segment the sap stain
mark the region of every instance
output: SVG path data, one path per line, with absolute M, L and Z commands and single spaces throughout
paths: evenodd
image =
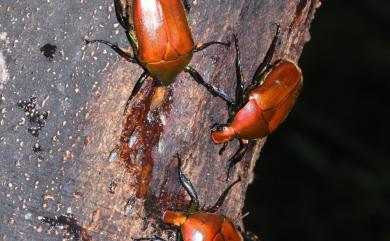
M 172 94 L 170 89 L 164 90 L 154 87 L 154 82 L 150 77 L 145 83 L 143 87 L 134 99 L 127 110 L 123 125 L 120 141 L 121 145 L 120 157 L 135 174 L 137 177 L 137 197 L 140 198 L 145 199 L 148 193 L 150 181 L 152 177 L 152 172 L 154 163 L 152 155 L 153 148 L 158 144 L 160 136 L 163 130 L 163 124 L 160 117 L 161 114 L 167 115 L 170 111 L 171 101 L 169 97 Z

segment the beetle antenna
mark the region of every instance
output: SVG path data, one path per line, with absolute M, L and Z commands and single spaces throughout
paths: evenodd
M 191 203 L 190 212 L 193 210 L 197 211 L 199 207 L 199 203 L 198 196 L 190 180 L 182 173 L 181 168 L 181 159 L 177 154 L 178 164 L 178 170 L 179 178 L 180 182 L 191 198 Z
M 241 177 L 239 175 L 239 178 L 227 187 L 221 195 L 213 207 L 210 208 L 206 211 L 210 212 L 214 213 L 214 212 L 218 211 L 218 210 L 223 204 L 229 192 L 234 185 L 241 181 Z

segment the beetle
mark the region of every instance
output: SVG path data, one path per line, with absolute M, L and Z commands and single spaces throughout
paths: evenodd
M 243 75 L 237 36 L 233 34 L 236 53 L 236 87 L 235 100 L 227 98 L 223 98 L 226 102 L 228 106 L 229 117 L 227 123 L 223 124 L 214 124 L 211 130 L 211 138 L 217 144 L 225 144 L 219 153 L 221 154 L 226 147 L 227 143 L 237 137 L 240 143 L 240 147 L 229 160 L 229 165 L 227 173 L 227 179 L 229 179 L 231 169 L 242 159 L 248 148 L 248 144 L 254 142 L 254 140 L 265 137 L 274 131 L 283 121 L 287 116 L 294 105 L 301 91 L 303 84 L 303 79 L 301 70 L 294 61 L 286 59 L 280 59 L 271 64 L 280 33 L 280 25 L 277 25 L 276 33 L 262 63 L 258 67 L 254 74 L 251 83 L 245 89 L 243 83 L 244 80 Z
M 123 15 L 123 9 L 120 0 L 114 0 L 115 10 L 117 20 L 125 30 L 127 38 L 132 49 L 132 54 L 126 52 L 117 45 L 104 40 L 85 40 L 87 45 L 98 42 L 107 45 L 113 50 L 128 61 L 139 65 L 144 70 L 134 86 L 126 105 L 127 106 L 131 100 L 137 93 L 146 79 L 150 76 L 154 77 L 161 85 L 166 86 L 173 82 L 179 73 L 183 71 L 190 73 L 197 82 L 205 86 L 213 95 L 223 96 L 206 84 L 195 69 L 188 65 L 194 52 L 200 51 L 214 44 L 229 46 L 231 44 L 215 41 L 195 45 L 192 36 L 187 20 L 186 13 L 190 6 L 186 0 L 132 0 L 132 19 L 133 25 L 130 24 L 128 10 Z
M 165 223 L 174 225 L 180 228 L 180 232 L 178 235 L 179 241 L 229 241 L 258 240 L 257 236 L 250 233 L 243 233 L 226 217 L 216 213 L 220 207 L 221 207 L 229 192 L 237 183 L 241 181 L 241 178 L 239 178 L 225 189 L 214 205 L 206 210 L 200 210 L 199 205 L 198 195 L 191 182 L 182 172 L 181 167 L 181 160 L 177 155 L 178 163 L 178 167 L 179 181 L 191 198 L 190 207 L 186 213 L 172 210 L 164 210 L 162 220 Z M 136 239 L 137 241 L 144 240 L 164 240 L 156 236 L 153 238 L 146 238 Z

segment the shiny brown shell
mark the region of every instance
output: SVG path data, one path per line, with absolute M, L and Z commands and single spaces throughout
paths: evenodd
M 194 44 L 184 8 L 181 0 L 133 0 L 133 21 L 135 34 L 137 38 L 139 47 L 138 54 L 138 58 L 147 69 L 151 75 L 161 81 L 162 85 L 167 85 L 174 81 L 177 75 L 185 68 L 192 58 L 192 53 L 194 48 Z
M 166 223 L 170 223 L 180 227 L 183 239 L 183 241 L 243 241 L 242 236 L 232 223 L 225 217 L 221 215 L 213 213 L 202 211 L 196 212 L 188 216 L 188 217 L 183 214 L 179 212 L 167 210 L 164 213 L 163 221 Z
M 248 96 L 248 101 L 238 112 L 235 116 L 231 124 L 220 131 L 213 131 L 211 135 L 214 142 L 219 143 L 226 142 L 236 137 L 244 139 L 255 139 L 264 137 L 273 132 L 284 120 L 294 105 L 301 91 L 303 84 L 302 74 L 300 69 L 294 62 L 287 60 L 281 61 L 268 72 L 264 79 L 263 84 L 259 87 L 251 90 Z

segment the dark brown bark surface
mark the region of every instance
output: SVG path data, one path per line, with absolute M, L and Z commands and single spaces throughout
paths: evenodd
M 123 109 L 128 96 L 141 71 L 139 67 L 119 58 L 103 45 L 84 46 L 83 37 L 106 39 L 128 47 L 124 33 L 115 21 L 112 2 L 108 1 L 79 2 L 53 1 L 44 5 L 38 1 L 6 2 L 0 4 L 0 53 L 0 116 L 0 205 L 0 237 L 4 240 L 58 240 L 74 237 L 97 240 L 128 240 L 132 238 L 145 237 L 162 230 L 159 219 L 163 210 L 167 208 L 186 209 L 188 197 L 178 183 L 176 153 L 183 159 L 183 170 L 197 189 L 202 207 L 212 205 L 228 184 L 225 180 L 227 161 L 239 145 L 234 140 L 222 155 L 218 155 L 219 148 L 210 139 L 210 128 L 215 122 L 224 123 L 227 118 L 226 105 L 197 84 L 185 73 L 180 74 L 176 82 L 166 89 L 154 88 L 150 78 L 128 108 L 132 115 L 129 121 L 134 130 L 129 136 L 130 147 L 115 157 L 110 151 L 120 149 L 120 139 L 125 140 L 122 134 Z M 319 0 L 269 1 L 243 1 L 196 1 L 188 17 L 196 43 L 214 40 L 231 41 L 233 32 L 238 35 L 245 78 L 249 80 L 264 56 L 274 34 L 278 22 L 283 29 L 275 57 L 298 60 L 304 44 L 309 40 L 309 27 Z M 195 54 L 190 65 L 196 68 L 206 80 L 233 96 L 235 87 L 234 48 L 212 47 Z M 220 212 L 240 226 L 246 189 L 253 175 L 252 171 L 265 140 L 260 140 L 234 169 L 234 179 L 241 175 L 243 181 L 233 189 Z M 17 105 L 19 100 L 25 100 L 36 95 L 38 111 L 48 111 L 48 117 L 38 136 L 30 135 L 28 128 L 35 125 Z M 75 222 L 73 231 L 43 224 L 42 221 Z M 47 58 L 39 51 L 47 42 L 57 46 L 52 60 Z M 75 218 L 55 218 L 70 212 Z M 38 142 L 42 150 L 31 148 Z

